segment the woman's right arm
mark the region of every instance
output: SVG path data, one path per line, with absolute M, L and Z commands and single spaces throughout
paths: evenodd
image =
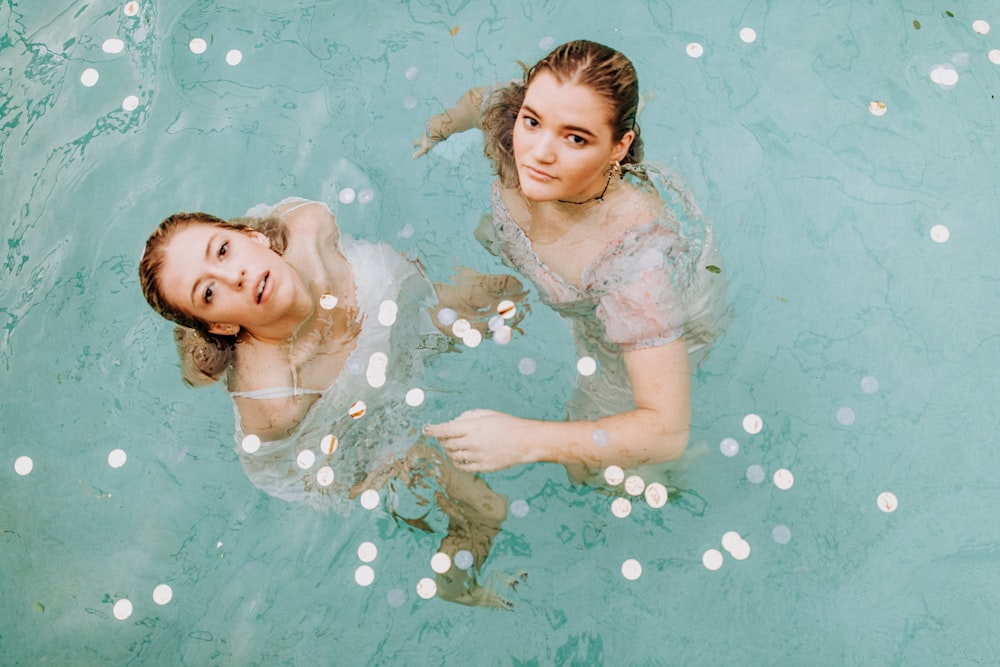
M 480 127 L 481 109 L 483 96 L 489 88 L 484 87 L 470 90 L 461 97 L 453 108 L 431 117 L 427 123 L 424 134 L 413 143 L 418 149 L 413 155 L 414 159 L 420 157 L 427 153 L 438 143 L 446 139 L 453 134 Z

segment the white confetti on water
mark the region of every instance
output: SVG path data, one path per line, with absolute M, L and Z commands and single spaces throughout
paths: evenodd
M 704 47 L 700 44 L 695 42 L 691 42 L 686 47 L 686 54 L 693 58 L 698 58 L 702 56 L 704 52 Z
M 89 87 L 95 86 L 99 79 L 99 72 L 93 68 L 87 68 L 82 73 L 80 79 L 82 85 Z
M 408 95 L 404 97 L 403 104 L 404 108 L 408 109 L 412 109 L 416 107 L 418 103 L 417 99 L 413 95 Z
M 744 430 L 751 435 L 760 433 L 763 428 L 763 420 L 759 415 L 751 413 L 745 416 L 742 423 Z
M 757 34 L 755 30 L 749 27 L 745 27 L 740 30 L 739 35 L 741 40 L 746 43 L 753 43 L 757 38 Z
M 954 87 L 957 83 L 959 79 L 959 75 L 956 69 L 949 63 L 944 65 L 937 65 L 932 68 L 930 72 L 930 76 L 931 80 L 942 88 L 947 89 Z
M 420 388 L 413 388 L 406 392 L 405 401 L 410 407 L 418 407 L 425 401 L 425 392 Z
M 108 456 L 108 464 L 113 468 L 120 468 L 124 466 L 127 460 L 127 455 L 125 451 L 121 449 L 115 449 L 110 452 Z
M 122 52 L 125 48 L 125 44 L 123 40 L 116 38 L 109 38 L 104 41 L 102 45 L 102 50 L 107 53 L 112 54 L 117 54 Z
M 539 48 L 545 51 L 551 50 L 555 45 L 555 41 L 554 37 L 548 36 L 542 38 L 539 42 Z
M 510 511 L 513 516 L 520 518 L 525 517 L 529 511 L 529 504 L 524 500 L 516 500 L 510 503 Z
M 993 64 L 1000 65 L 1000 49 L 993 49 L 988 52 L 988 58 Z
M 406 602 L 406 593 L 401 589 L 395 588 L 388 591 L 386 598 L 388 604 L 392 607 L 397 608 Z
M 173 594 L 172 588 L 168 585 L 164 583 L 156 586 L 153 591 L 152 596 L 155 603 L 161 605 L 166 605 L 172 600 Z
M 631 581 L 637 580 L 642 575 L 642 566 L 636 559 L 627 559 L 622 563 L 621 570 L 623 577 Z
M 606 468 L 604 472 L 604 477 L 607 483 L 612 486 L 616 486 L 622 483 L 625 477 L 623 469 L 616 465 L 611 465 Z
M 335 474 L 333 470 L 330 466 L 324 466 L 317 470 L 315 477 L 318 484 L 322 487 L 327 487 L 331 485 L 335 478 Z
M 617 498 L 612 501 L 611 510 L 613 515 L 619 518 L 625 518 L 630 515 L 632 507 L 631 502 L 625 498 Z
M 720 442 L 720 450 L 723 455 L 727 457 L 732 457 L 737 455 L 740 449 L 739 442 L 733 438 L 727 437 Z
M 243 438 L 241 446 L 246 453 L 256 453 L 260 448 L 261 444 L 261 440 L 257 435 L 249 434 Z
M 874 394 L 880 389 L 879 380 L 873 376 L 866 376 L 861 379 L 860 384 L 862 391 L 868 394 Z
M 378 322 L 384 326 L 392 326 L 396 320 L 398 312 L 398 306 L 394 300 L 385 300 L 380 304 L 378 314 Z
M 198 55 L 204 53 L 207 49 L 207 43 L 205 39 L 199 38 L 192 38 L 189 43 L 189 49 L 193 54 Z
M 453 560 L 455 567 L 461 570 L 466 570 L 471 567 L 474 561 L 473 554 L 467 550 L 463 549 L 456 552 Z
M 364 509 L 371 510 L 378 506 L 380 501 L 380 496 L 377 490 L 369 489 L 360 494 L 360 503 Z
M 495 330 L 492 339 L 495 344 L 500 345 L 507 345 L 512 339 L 513 330 L 508 326 L 502 325 L 499 329 Z
M 356 198 L 356 193 L 354 189 L 349 187 L 347 187 L 340 190 L 338 194 L 338 200 L 343 204 L 350 204 L 354 202 Z
M 837 410 L 836 417 L 839 423 L 845 426 L 849 426 L 854 424 L 856 420 L 856 416 L 852 408 L 846 407 L 842 407 Z
M 518 369 L 521 374 L 526 375 L 532 375 L 536 370 L 537 366 L 534 360 L 526 357 L 521 359 L 518 363 Z
M 871 102 L 870 101 L 868 108 L 871 113 L 876 116 L 884 116 L 887 112 L 887 106 L 881 101 L 876 100 Z
M 592 357 L 584 356 L 579 359 L 577 363 L 577 370 L 580 375 L 585 376 L 591 376 L 597 371 L 597 363 Z
M 451 559 L 446 553 L 438 552 L 432 556 L 430 563 L 431 569 L 438 574 L 442 574 L 448 571 L 451 566 Z
M 990 31 L 990 26 L 988 22 L 984 20 L 975 20 L 972 24 L 972 28 L 975 33 L 982 35 L 988 34 Z
M 375 572 L 369 565 L 360 565 L 355 572 L 355 581 L 359 586 L 366 587 L 372 584 L 375 578 Z
M 668 492 L 665 486 L 657 481 L 648 485 L 645 490 L 645 496 L 647 504 L 653 508 L 659 508 L 664 506 L 668 500 Z
M 377 558 L 378 550 L 376 545 L 369 541 L 367 541 L 360 544 L 357 551 L 358 558 L 364 563 L 371 563 Z
M 404 75 L 406 79 L 411 80 L 416 80 L 419 76 L 419 69 L 415 66 L 411 66 L 405 70 Z
M 603 429 L 597 429 L 592 433 L 591 439 L 594 445 L 599 447 L 603 447 L 609 445 L 609 435 L 607 431 Z
M 715 571 L 721 568 L 723 561 L 723 556 L 721 552 L 715 549 L 707 549 L 702 556 L 702 562 L 705 568 L 711 571 Z
M 625 481 L 624 488 L 629 495 L 636 496 L 641 495 L 645 488 L 645 482 L 640 475 L 631 475 Z
M 778 469 L 773 476 L 773 482 L 780 490 L 789 490 L 794 484 L 794 476 L 788 469 Z
M 438 310 L 437 317 L 438 321 L 442 326 L 449 327 L 453 325 L 457 321 L 458 317 L 457 312 L 453 309 L 445 307 Z
M 239 65 L 243 58 L 243 55 L 241 51 L 237 49 L 233 49 L 228 51 L 225 57 L 227 63 L 231 66 Z
M 421 578 L 417 584 L 416 589 L 418 596 L 424 599 L 429 599 L 435 596 L 437 591 L 437 586 L 435 581 L 430 578 Z
M 33 469 L 33 460 L 27 456 L 19 456 L 14 463 L 14 468 L 16 473 L 21 476 L 25 476 L 31 473 Z
M 123 99 L 121 107 L 124 111 L 129 112 L 134 111 L 139 105 L 140 100 L 137 96 L 133 95 L 129 95 Z
M 369 203 L 374 200 L 375 194 L 374 190 L 370 188 L 362 188 L 358 193 L 358 200 L 361 204 L 365 204 Z
M 463 333 L 461 337 L 464 345 L 471 348 L 475 348 L 481 343 L 483 338 L 481 332 L 476 329 L 470 329 L 464 333 Z
M 766 477 L 766 472 L 762 466 L 754 464 L 749 466 L 746 471 L 746 479 L 752 483 L 757 484 L 762 483 Z
M 930 233 L 931 238 L 936 242 L 941 243 L 947 242 L 950 237 L 950 232 L 947 226 L 938 224 L 940 225 L 935 225 L 931 228 Z
M 312 467 L 315 462 L 316 457 L 314 452 L 310 450 L 303 450 L 297 455 L 296 460 L 297 464 L 300 469 L 308 469 Z
M 133 605 L 128 599 L 118 599 L 113 606 L 113 614 L 117 620 L 125 620 L 131 616 L 133 611 Z
M 772 539 L 779 544 L 788 544 L 791 538 L 791 530 L 785 525 L 781 524 L 774 527 L 772 531 Z
M 137 2 L 129 2 L 124 5 L 123 9 L 123 13 L 127 16 L 134 16 L 138 14 L 139 10 L 139 6 Z

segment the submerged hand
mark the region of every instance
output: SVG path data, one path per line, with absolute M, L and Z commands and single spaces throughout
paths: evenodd
M 458 469 L 473 472 L 490 472 L 533 461 L 525 450 L 525 431 L 529 421 L 491 410 L 477 409 L 464 412 L 457 418 L 447 423 L 424 426 L 424 434 L 437 438 Z
M 441 139 L 433 139 L 424 134 L 413 142 L 413 145 L 417 148 L 412 157 L 416 159 L 428 153 L 435 145 L 441 141 Z

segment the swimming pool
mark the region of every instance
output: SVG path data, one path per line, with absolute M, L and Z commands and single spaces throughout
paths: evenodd
M 0 291 L 3 373 L 0 587 L 3 664 L 295 665 L 529 664 L 981 664 L 995 661 L 998 569 L 995 380 L 1000 343 L 995 252 L 1000 15 L 991 3 L 892 2 L 682 3 L 458 2 L 92 2 L 67 1 L 0 6 L 7 37 L 0 45 L 0 196 L 6 215 L 6 254 Z M 495 543 L 487 571 L 529 573 L 510 613 L 463 607 L 417 595 L 437 542 L 399 526 L 378 509 L 341 519 L 269 498 L 248 484 L 233 453 L 231 403 L 220 389 L 188 390 L 180 383 L 168 327 L 144 305 L 135 272 L 143 241 L 160 218 L 182 208 L 236 216 L 255 203 L 297 194 L 331 202 L 345 231 L 418 253 L 434 278 L 446 277 L 455 264 L 498 270 L 470 235 L 488 200 L 489 171 L 474 134 L 457 137 L 416 163 L 410 145 L 427 117 L 470 87 L 517 75 L 517 66 L 574 37 L 605 42 L 632 57 L 648 102 L 640 118 L 648 155 L 684 174 L 715 229 L 727 260 L 736 319 L 695 380 L 693 440 L 709 451 L 687 474 L 688 494 L 658 510 L 637 499 L 627 519 L 611 515 L 611 495 L 573 487 L 556 466 L 540 465 L 489 475 L 492 486 L 518 504 Z M 430 421 L 475 406 L 556 419 L 576 375 L 568 332 L 553 314 L 537 304 L 509 347 L 484 346 L 441 362 L 421 418 Z M 354 582 L 363 541 L 378 546 L 371 586 Z M 642 568 L 638 579 L 625 578 L 622 565 L 633 558 Z M 536 361 L 533 376 L 519 372 L 525 358 Z

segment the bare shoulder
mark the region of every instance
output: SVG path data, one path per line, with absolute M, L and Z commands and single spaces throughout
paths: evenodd
M 280 209 L 275 212 L 282 216 L 289 234 L 289 239 L 301 240 L 317 246 L 321 246 L 339 240 L 339 230 L 334 215 L 323 202 L 310 202 L 294 206 L 284 215 Z

